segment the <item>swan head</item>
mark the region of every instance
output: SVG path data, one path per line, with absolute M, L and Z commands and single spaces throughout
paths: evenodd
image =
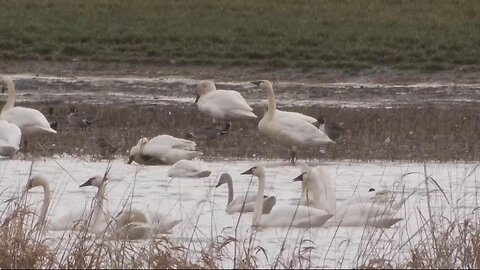
M 323 116 L 319 116 L 317 119 L 318 124 L 323 125 L 325 122 L 325 117 Z
M 262 89 L 273 88 L 271 82 L 267 80 L 261 80 L 257 81 L 252 81 L 251 83 L 262 88 Z
M 307 176 L 308 173 L 306 172 L 302 172 L 300 175 L 293 179 L 293 182 L 300 181 L 302 181 L 303 183 L 303 181 Z
M 94 186 L 98 188 L 103 184 L 103 182 L 107 180 L 107 178 L 101 175 L 97 175 L 97 176 L 89 178 L 86 182 L 79 186 L 80 187 L 90 186 Z
M 371 188 L 367 191 L 370 192 L 374 192 L 375 190 L 375 188 Z
M 4 93 L 8 90 L 8 84 L 13 84 L 13 81 L 11 77 L 7 75 L 5 75 L 1 77 L 0 84 L 1 88 L 1 92 Z
M 136 156 L 140 151 L 143 146 L 149 141 L 147 138 L 143 137 L 138 141 L 137 145 L 133 146 L 130 151 L 129 156 L 129 160 L 127 163 L 127 164 L 131 164 L 135 158 Z
M 264 166 L 260 165 L 253 167 L 246 171 L 241 173 L 242 174 L 248 174 L 253 175 L 258 177 L 264 175 L 265 175 L 265 170 Z
M 218 187 L 224 184 L 229 182 L 230 181 L 231 183 L 232 179 L 231 176 L 227 173 L 223 173 L 220 177 L 218 182 L 216 186 L 217 187 Z
M 210 80 L 205 80 L 207 81 L 202 81 L 197 84 L 196 94 L 196 98 L 195 103 L 197 103 L 201 96 L 206 94 L 212 91 L 216 90 L 216 88 L 214 82 Z
M 37 186 L 42 186 L 47 184 L 47 182 L 46 178 L 42 175 L 36 175 L 34 176 L 28 180 L 26 187 L 26 190 L 29 190 Z

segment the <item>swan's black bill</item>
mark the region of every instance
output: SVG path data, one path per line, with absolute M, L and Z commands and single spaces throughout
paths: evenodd
M 375 188 L 371 188 L 367 191 L 370 192 L 374 192 L 375 190 Z
M 33 178 L 29 179 L 26 186 L 26 190 L 28 190 L 32 188 L 33 186 L 32 185 L 33 179 L 31 179 Z
M 262 81 L 252 81 L 251 83 L 257 86 L 259 86 L 260 85 Z
M 95 178 L 91 178 L 86 181 L 86 182 L 79 186 L 80 187 L 91 186 L 93 181 Z
M 217 185 L 215 187 L 217 188 L 222 185 L 221 183 L 217 183 Z
M 131 164 L 133 161 L 135 156 L 130 156 L 128 161 L 127 164 Z
M 295 178 L 294 177 L 293 182 L 299 181 L 303 181 L 303 179 L 304 173 L 301 174 Z
M 246 171 L 241 173 L 241 174 L 245 174 L 243 175 L 247 174 L 251 174 L 249 175 L 253 174 L 253 169 L 256 167 L 254 167 L 250 168 L 250 169 Z
M 197 95 L 194 103 L 196 104 L 198 101 L 200 97 L 201 96 Z

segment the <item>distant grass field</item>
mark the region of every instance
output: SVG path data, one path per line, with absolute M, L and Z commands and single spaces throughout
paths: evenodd
M 170 63 L 212 65 L 259 65 L 271 67 L 303 67 L 336 68 L 352 70 L 383 66 L 399 69 L 438 70 L 461 66 L 470 66 L 477 69 L 480 63 L 480 2 L 458 0 L 412 1 L 392 0 L 388 1 L 362 0 L 323 1 L 239 0 L 226 1 L 214 0 L 197 1 L 97 0 L 93 1 L 59 0 L 10 0 L 0 2 L 0 60 L 24 59 Z

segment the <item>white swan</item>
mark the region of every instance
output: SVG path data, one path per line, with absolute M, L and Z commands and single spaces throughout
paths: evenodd
M 187 159 L 189 160 L 202 155 L 203 153 L 195 150 L 196 144 L 192 141 L 178 138 L 168 135 L 159 135 L 149 140 L 146 138 L 142 138 L 138 141 L 137 145 L 132 147 L 130 151 L 130 157 L 128 164 L 134 161 L 140 164 L 149 165 L 171 165 L 182 159 Z
M 165 220 L 160 221 L 155 219 L 155 223 L 150 222 L 146 214 L 140 210 L 129 208 L 119 213 L 115 218 L 116 219 L 114 227 L 114 237 L 128 240 L 143 239 L 154 236 L 155 234 L 162 233 L 167 233 L 180 222 L 180 220 L 170 221 Z M 106 223 L 107 222 L 99 217 L 106 216 L 105 211 L 103 208 L 103 203 L 105 199 L 106 181 L 103 176 L 99 175 L 89 179 L 79 187 L 92 186 L 97 187 L 98 191 L 96 196 L 97 204 L 93 212 L 93 226 L 98 227 L 99 220 Z
M 253 82 L 252 83 L 259 86 L 267 92 L 268 98 L 268 110 L 260 121 L 258 125 L 260 132 L 266 135 L 275 143 L 290 149 L 291 153 L 291 160 L 294 164 L 296 152 L 299 148 L 304 147 L 324 145 L 333 142 L 326 134 L 311 124 L 299 118 L 286 116 L 282 117 L 275 117 L 277 111 L 276 106 L 276 102 L 273 90 L 272 84 L 266 80 Z
M 44 193 L 44 197 L 37 222 L 36 221 L 35 228 L 39 229 L 43 228 L 47 225 L 46 222 L 46 217 L 50 203 L 51 199 L 51 192 L 47 179 L 42 175 L 36 175 L 31 178 L 27 183 L 25 191 L 26 190 L 27 191 L 35 187 L 40 186 L 43 188 Z
M 331 214 L 335 214 L 336 208 L 336 198 L 331 185 L 331 180 L 329 175 L 320 167 L 310 168 L 305 163 L 301 162 L 300 164 L 302 172 L 302 175 L 294 179 L 293 181 L 302 181 L 302 194 L 300 201 L 300 205 L 309 205 L 319 209 L 321 209 Z M 303 179 L 308 179 L 303 182 Z
M 211 172 L 211 171 L 205 169 L 205 165 L 204 163 L 200 161 L 186 160 L 179 160 L 173 165 L 172 165 L 168 171 L 168 176 L 171 177 L 184 177 L 201 178 L 210 176 Z
M 9 76 L 4 76 L 3 79 L 4 82 L 7 86 L 8 93 L 8 97 L 7 101 L 0 114 L 0 120 L 5 120 L 11 123 L 15 124 L 21 129 L 22 135 L 26 138 L 34 135 L 43 134 L 53 134 L 58 133 L 50 127 L 50 124 L 44 115 L 39 111 L 34 109 L 22 107 L 14 107 L 16 98 L 15 95 L 15 89 L 13 81 Z
M 228 187 L 228 197 L 226 211 L 227 213 L 231 214 L 239 212 L 253 212 L 255 207 L 256 195 L 253 194 L 249 195 L 241 195 L 233 199 L 234 193 L 233 182 L 231 176 L 227 173 L 223 173 L 220 177 L 218 182 L 216 188 L 226 183 Z M 262 214 L 269 214 L 276 203 L 276 196 L 271 196 L 269 197 L 264 195 L 263 205 L 262 210 Z
M 0 120 L 0 156 L 4 156 L 13 157 L 18 150 L 19 150 L 19 146 L 21 141 L 21 132 L 20 128 L 16 125 L 8 122 L 4 120 Z
M 226 121 L 246 119 L 257 118 L 257 116 L 252 112 L 253 110 L 247 103 L 239 92 L 231 90 L 217 90 L 213 81 L 202 81 L 197 84 L 196 94 L 197 94 L 195 102 L 197 105 L 199 110 L 214 119 L 214 121 L 219 120 Z
M 241 174 L 250 174 L 258 177 L 259 183 L 254 211 L 252 221 L 252 226 L 269 227 L 290 227 L 288 226 L 297 227 L 319 227 L 325 224 L 333 215 L 329 214 L 322 210 L 311 207 L 299 205 L 300 206 L 291 206 L 275 207 L 270 214 L 262 215 L 264 190 L 265 188 L 265 170 L 263 166 L 255 166 Z
M 312 124 L 316 123 L 318 121 L 315 118 L 301 113 L 296 112 L 279 110 L 277 107 L 276 112 L 274 117 L 280 117 L 284 116 L 291 117 L 296 117 L 305 121 Z M 261 104 L 262 108 L 263 108 L 264 114 L 268 111 L 268 100 L 262 100 L 260 104 Z
M 302 181 L 302 193 L 309 193 L 307 205 L 321 209 L 329 209 L 329 212 L 334 214 L 333 218 L 327 221 L 325 227 L 337 226 L 348 227 L 361 227 L 368 226 L 389 228 L 403 218 L 394 218 L 397 208 L 385 203 L 380 204 L 369 200 L 364 200 L 352 201 L 344 203 L 339 206 L 332 209 L 334 207 L 335 195 L 331 188 L 327 188 L 330 184 L 328 174 L 319 167 L 307 170 L 304 166 L 300 175 L 293 180 L 296 181 Z M 319 186 L 323 187 L 323 190 L 318 188 Z M 303 189 L 311 189 L 312 190 L 305 190 Z

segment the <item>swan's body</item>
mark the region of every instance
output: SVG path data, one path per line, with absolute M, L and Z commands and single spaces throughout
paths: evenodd
M 327 134 L 331 140 L 335 141 L 345 133 L 345 130 L 343 122 L 326 122 L 324 117 L 319 117 L 317 121 L 318 123 L 318 128 Z
M 205 169 L 205 165 L 204 163 L 200 161 L 184 160 L 178 160 L 168 171 L 168 176 L 171 177 L 186 177 L 199 178 L 206 177 L 210 176 L 211 172 L 211 171 Z
M 13 157 L 18 150 L 19 150 L 19 146 L 21 141 L 21 132 L 20 128 L 16 125 L 8 122 L 4 120 L 0 120 L 0 156 L 4 156 Z
M 324 145 L 333 142 L 326 134 L 311 124 L 297 117 L 288 116 L 284 114 L 282 117 L 276 117 L 277 111 L 275 98 L 272 85 L 269 81 L 263 80 L 264 81 L 253 82 L 253 84 L 258 85 L 267 92 L 268 100 L 268 110 L 260 121 L 258 125 L 260 132 L 267 136 L 275 143 L 287 148 L 291 150 L 291 161 L 294 163 L 296 152 L 299 148 Z
M 387 228 L 393 225 L 403 219 L 394 217 L 397 209 L 389 204 L 383 203 L 376 203 L 372 200 L 361 200 L 352 200 L 342 204 L 338 207 L 334 206 L 333 211 L 329 211 L 334 215 L 325 225 L 325 227 L 337 226 L 348 227 L 362 227 L 366 226 L 381 227 Z M 293 180 L 296 181 L 302 181 L 302 193 L 309 192 L 308 205 L 321 209 L 332 209 L 332 203 L 336 199 L 332 189 L 326 187 L 331 184 L 328 175 L 324 172 L 321 174 L 317 172 L 322 170 L 318 167 L 313 169 L 309 169 L 304 166 L 303 173 Z M 317 186 L 323 186 L 323 189 L 318 189 Z
M 241 174 L 251 174 L 257 176 L 259 180 L 259 184 L 256 198 L 256 202 L 252 220 L 252 226 L 269 227 L 290 227 L 288 226 L 297 227 L 319 227 L 324 225 L 333 215 L 329 214 L 322 210 L 305 206 L 289 206 L 277 207 L 269 214 L 262 215 L 264 188 L 265 190 L 265 170 L 263 166 L 257 166 Z
M 310 116 L 300 113 L 296 112 L 279 110 L 277 107 L 276 112 L 274 117 L 295 117 L 303 120 L 309 123 L 313 124 L 317 122 L 317 119 L 314 118 Z M 264 115 L 268 110 L 268 100 L 262 100 L 261 102 L 261 106 L 262 106 L 264 110 Z
M 234 195 L 233 182 L 231 176 L 227 173 L 223 173 L 220 178 L 216 186 L 217 188 L 223 184 L 227 184 L 228 188 L 228 199 L 227 203 L 226 212 L 230 214 L 242 212 L 253 212 L 255 206 L 256 196 L 255 194 L 247 195 L 241 195 L 233 199 Z M 276 203 L 276 196 L 264 196 L 262 211 L 262 214 L 269 214 Z
M 319 209 L 321 209 L 331 214 L 335 214 L 336 206 L 336 200 L 331 184 L 331 180 L 329 175 L 320 167 L 316 167 L 311 169 L 304 164 L 302 171 L 303 172 L 302 177 L 298 177 L 293 180 L 296 181 L 302 181 L 302 195 L 300 201 L 300 205 L 309 205 Z M 303 181 L 302 180 L 304 177 L 309 180 Z
M 257 116 L 252 112 L 253 110 L 247 103 L 239 92 L 231 90 L 217 90 L 213 81 L 201 81 L 197 86 L 197 97 L 195 102 L 201 112 L 211 117 L 215 120 L 229 121 L 234 120 L 257 118 Z
M 171 165 L 180 160 L 185 159 L 189 160 L 202 155 L 203 152 L 195 151 L 196 144 L 192 141 L 178 138 L 168 135 L 159 135 L 149 140 L 145 138 L 140 139 L 136 146 L 132 147 L 130 151 L 130 157 L 128 164 L 134 161 L 140 164 L 149 165 Z
M 12 79 L 8 76 L 4 76 L 3 80 L 7 87 L 8 93 L 8 97 L 7 102 L 3 108 L 0 114 L 0 120 L 4 120 L 17 125 L 21 129 L 22 135 L 27 138 L 34 135 L 43 134 L 53 134 L 58 133 L 50 127 L 50 124 L 44 115 L 39 111 L 34 109 L 22 107 L 14 107 L 16 98 L 15 95 L 15 88 Z
M 144 239 L 150 237 L 159 232 L 167 232 L 181 221 L 165 222 L 161 223 L 157 221 L 154 223 L 150 222 L 146 214 L 142 211 L 131 208 L 123 211 L 117 215 L 114 227 L 114 237 L 117 238 L 129 240 L 140 239 Z M 96 196 L 97 204 L 93 212 L 93 225 L 100 228 L 102 224 L 97 221 L 106 222 L 99 218 L 99 214 L 105 216 L 105 212 L 103 209 L 103 203 L 105 199 L 105 187 L 106 183 L 103 176 L 97 176 L 89 179 L 79 187 L 94 186 L 98 188 L 98 191 Z M 151 226 L 153 225 L 158 225 L 155 227 Z

